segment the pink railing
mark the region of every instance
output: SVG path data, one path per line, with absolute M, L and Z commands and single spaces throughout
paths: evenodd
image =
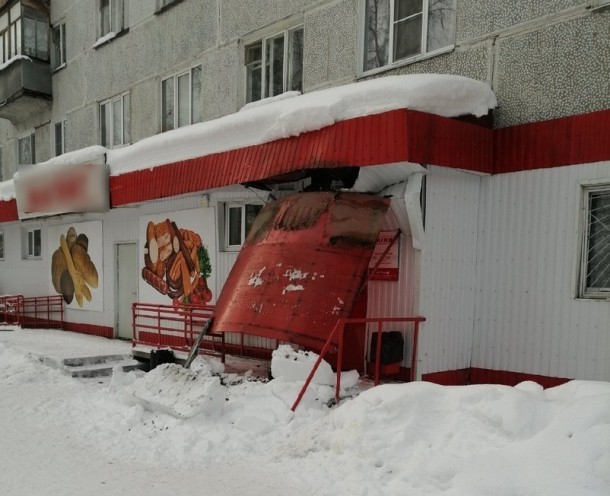
M 143 345 L 158 348 L 170 348 L 178 351 L 189 352 L 206 322 L 213 316 L 214 306 L 184 305 L 177 307 L 170 305 L 153 304 L 136 302 L 132 306 L 132 314 L 133 336 L 132 345 Z M 200 352 L 220 356 L 224 363 L 225 351 L 224 333 L 213 335 L 207 335 L 201 344 Z
M 417 348 L 418 342 L 419 324 L 427 320 L 423 317 L 400 317 L 398 318 L 343 318 L 338 320 L 333 330 L 329 336 L 291 409 L 295 411 L 306 391 L 314 375 L 320 364 L 336 337 L 338 352 L 336 371 L 335 399 L 338 404 L 340 397 L 341 372 L 343 359 L 345 327 L 349 324 L 356 324 L 367 323 L 365 324 L 377 323 L 377 331 L 375 358 L 375 369 L 374 380 L 376 385 L 380 383 L 381 352 L 383 324 L 388 323 L 413 323 L 413 340 L 411 356 L 410 381 L 415 380 L 416 374 Z

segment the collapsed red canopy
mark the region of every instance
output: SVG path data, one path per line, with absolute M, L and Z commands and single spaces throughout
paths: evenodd
M 318 350 L 328 338 L 338 319 L 350 315 L 354 302 L 366 275 L 368 266 L 382 223 L 389 205 L 389 200 L 365 194 L 351 193 L 310 192 L 293 195 L 269 204 L 259 214 L 218 299 L 212 332 L 237 332 L 287 341 Z

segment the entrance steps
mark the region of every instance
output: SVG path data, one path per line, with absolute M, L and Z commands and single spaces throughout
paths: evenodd
M 52 358 L 44 357 L 38 357 L 39 361 L 44 364 L 58 369 L 67 375 L 76 378 L 88 378 L 103 377 L 112 375 L 114 368 L 118 366 L 125 372 L 136 370 L 147 370 L 147 364 L 134 359 L 131 355 L 105 355 L 99 356 L 68 358 L 62 359 L 59 363 Z

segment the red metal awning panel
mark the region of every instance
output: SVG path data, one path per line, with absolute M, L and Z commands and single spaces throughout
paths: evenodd
M 365 194 L 349 193 L 312 192 L 293 195 L 267 205 L 259 214 L 218 299 L 212 332 L 236 332 L 288 341 L 315 349 L 320 348 L 327 339 L 339 318 L 349 316 L 367 272 L 367 268 L 385 215 L 389 205 L 389 200 Z

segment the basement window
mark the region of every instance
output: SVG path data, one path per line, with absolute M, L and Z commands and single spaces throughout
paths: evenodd
M 581 297 L 606 299 L 610 298 L 610 185 L 590 187 L 584 188 L 584 203 L 583 207 L 584 219 L 584 232 L 579 292 Z

